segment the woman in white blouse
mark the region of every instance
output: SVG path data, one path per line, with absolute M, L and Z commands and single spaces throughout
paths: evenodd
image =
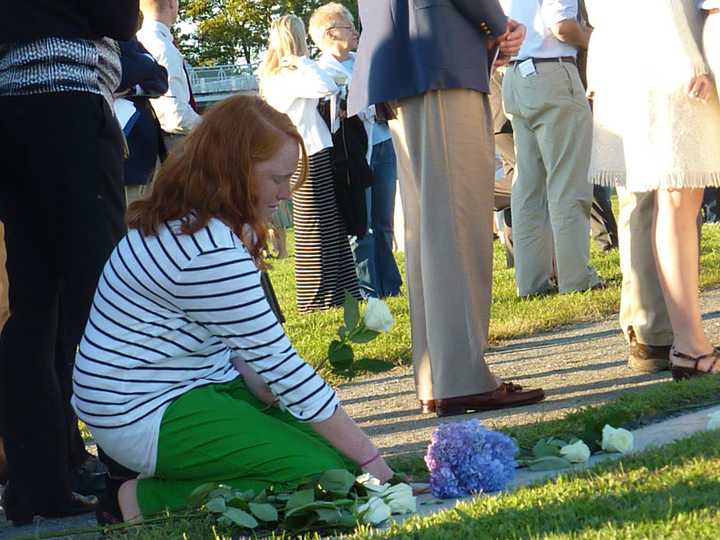
M 302 20 L 292 15 L 284 15 L 271 23 L 267 53 L 259 71 L 261 95 L 273 108 L 288 115 L 302 137 L 309 157 L 309 169 L 307 181 L 293 192 L 293 218 L 295 234 L 295 267 L 297 306 L 301 313 L 342 305 L 346 291 L 359 298 L 359 288 L 354 262 L 346 229 L 335 198 L 330 150 L 333 144 L 330 132 L 317 109 L 319 99 L 335 94 L 338 90 L 335 81 L 308 57 L 307 38 Z
M 673 342 L 669 354 L 670 366 L 675 379 L 720 372 L 720 356 L 703 331 L 698 294 L 698 241 L 696 221 L 705 186 L 720 185 L 720 103 L 700 47 L 701 23 L 695 0 L 587 0 L 589 18 L 595 27 L 589 49 L 588 84 L 594 98 L 594 136 L 591 175 L 594 182 L 617 185 L 622 200 L 624 192 L 641 196 L 649 192 L 654 198 L 654 217 L 646 220 L 647 226 L 632 231 L 624 241 L 640 249 L 652 239 L 653 250 L 643 256 L 653 258 L 658 271 L 638 274 L 638 250 L 623 264 L 623 273 L 638 281 L 658 279 L 671 325 Z M 653 203 L 650 199 L 648 208 L 653 212 Z
M 141 474 L 141 479 L 115 479 L 122 517 L 125 521 L 188 505 L 188 495 L 202 483 L 215 482 L 258 491 L 271 484 L 290 483 L 330 469 L 365 470 L 384 481 L 393 475 L 375 446 L 346 414 L 331 387 L 297 354 L 268 303 L 259 279 L 268 221 L 280 202 L 290 197 L 290 178 L 301 163 L 298 182 L 303 182 L 308 163 L 299 134 L 287 117 L 256 97 L 234 96 L 215 106 L 159 170 L 150 196 L 129 206 L 127 218 L 130 231 L 113 252 L 103 271 L 77 357 L 73 379 L 73 406 L 105 453 L 123 466 Z M 106 521 L 113 521 L 112 501 L 99 510 Z

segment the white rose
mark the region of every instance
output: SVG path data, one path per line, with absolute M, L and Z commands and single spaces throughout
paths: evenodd
M 404 483 L 400 483 L 388 488 L 382 495 L 384 502 L 389 506 L 392 513 L 397 514 L 416 513 L 416 500 L 410 485 Z
M 589 459 L 591 452 L 589 448 L 582 440 L 578 440 L 577 442 L 563 446 L 560 450 L 560 455 L 572 463 L 584 463 Z
M 720 410 L 708 415 L 708 420 L 707 429 L 710 430 L 720 429 Z
M 377 332 L 387 332 L 394 326 L 394 320 L 386 303 L 376 298 L 369 298 L 363 316 L 366 327 Z
M 384 492 L 391 486 L 387 483 L 381 483 L 380 480 L 373 476 L 369 473 L 365 473 L 355 478 L 357 482 L 361 484 L 367 489 L 367 491 L 379 494 Z
M 603 429 L 602 449 L 606 451 L 615 452 L 626 454 L 632 451 L 634 446 L 634 438 L 632 433 L 625 429 L 621 428 L 614 428 L 608 424 Z
M 375 525 L 383 522 L 389 518 L 391 513 L 390 507 L 378 497 L 371 497 L 368 502 L 359 506 L 357 511 L 361 514 L 363 522 L 373 525 Z

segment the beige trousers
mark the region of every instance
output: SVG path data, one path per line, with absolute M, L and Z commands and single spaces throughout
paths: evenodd
M 570 63 L 536 63 L 536 73 L 522 78 L 517 67 L 508 67 L 503 82 L 503 104 L 513 126 L 517 161 L 511 199 L 517 290 L 520 297 L 542 292 L 551 288 L 550 279 L 554 273 L 553 253 L 556 257 L 558 286 L 561 293 L 585 290 L 599 282 L 597 275 L 589 266 L 589 236 L 592 187 L 588 181 L 592 134 L 591 112 L 576 66 Z
M 4 237 L 4 227 L 1 221 L 0 224 L 0 332 L 9 316 L 9 283 L 6 268 L 6 251 Z
M 412 353 L 418 397 L 423 400 L 464 396 L 494 390 L 499 383 L 485 363 L 491 295 L 492 271 L 492 223 L 494 168 L 494 150 L 488 96 L 472 90 L 458 89 L 427 92 L 420 96 L 400 100 L 396 107 L 397 118 L 389 123 L 398 160 L 399 185 L 404 209 L 406 266 L 411 318 Z

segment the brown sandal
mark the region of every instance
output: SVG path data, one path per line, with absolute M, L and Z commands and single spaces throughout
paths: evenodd
M 709 353 L 696 357 L 680 352 L 673 346 L 670 351 L 670 355 L 677 358 L 690 361 L 695 364 L 691 367 L 675 365 L 671 359 L 671 372 L 673 380 L 677 381 L 702 376 L 714 374 L 714 370 L 720 359 L 720 351 L 716 349 Z M 700 369 L 699 363 L 704 359 L 714 357 L 714 359 L 707 370 Z

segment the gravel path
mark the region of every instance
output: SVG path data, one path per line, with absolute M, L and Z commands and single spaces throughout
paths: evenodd
M 489 427 L 526 424 L 561 417 L 568 412 L 584 406 L 604 403 L 623 393 L 669 380 L 669 372 L 647 375 L 634 373 L 627 366 L 627 346 L 618 328 L 616 316 L 603 321 L 583 324 L 498 344 L 487 356 L 488 363 L 497 375 L 528 387 L 543 387 L 548 395 L 544 402 L 527 407 L 473 414 Z M 424 450 L 434 429 L 441 420 L 433 415 L 420 415 L 410 367 L 399 367 L 394 370 L 341 385 L 338 389 L 341 398 L 348 411 L 369 434 L 386 455 L 399 455 Z M 13 528 L 4 520 L 4 513 L 0 513 L 0 539 L 31 537 L 37 534 L 94 526 L 94 518 L 90 516 L 40 522 L 33 526 Z M 720 289 L 703 293 L 701 300 L 707 332 L 715 343 L 720 342 Z
M 466 415 L 478 418 L 490 428 L 511 425 L 520 425 L 562 417 L 568 412 L 584 406 L 604 403 L 623 393 L 669 380 L 669 372 L 654 374 L 637 374 L 627 367 L 628 347 L 618 327 L 617 318 L 613 317 L 603 321 L 583 324 L 502 343 L 493 348 L 486 358 L 492 370 L 500 377 L 526 386 L 544 388 L 547 396 L 542 403 L 525 407 Z M 434 415 L 421 415 L 415 394 L 411 367 L 400 367 L 391 371 L 341 385 L 338 391 L 347 410 L 371 436 L 386 455 L 396 455 L 423 450 L 427 446 L 431 433 L 440 422 L 459 418 L 439 419 Z M 707 332 L 715 343 L 720 342 L 720 289 L 704 293 L 701 299 Z

